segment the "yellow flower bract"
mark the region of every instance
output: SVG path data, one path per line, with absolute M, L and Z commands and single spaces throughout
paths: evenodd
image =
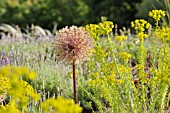
M 155 19 L 156 23 L 157 22 L 162 18 L 160 17 L 164 17 L 166 15 L 165 11 L 159 10 L 153 10 L 149 12 L 149 16 Z
M 151 24 L 146 21 L 147 20 L 141 19 L 136 19 L 136 20 L 131 22 L 131 27 L 133 28 L 138 32 L 143 32 L 148 29 L 149 29 L 150 25 Z
M 19 113 L 21 108 L 26 111 L 27 110 L 26 108 L 30 98 L 36 101 L 40 98 L 39 94 L 35 93 L 35 92 L 31 85 L 27 82 L 23 80 L 22 81 L 22 77 L 25 77 L 31 80 L 35 79 L 36 75 L 35 73 L 24 67 L 10 66 L 6 66 L 0 69 L 0 96 L 1 94 L 10 95 L 11 97 L 10 102 L 5 106 L 1 105 L 0 108 L 0 112 L 5 112 L 12 113 L 14 112 Z M 17 90 L 17 94 L 16 92 Z
M 51 98 L 41 103 L 42 109 L 45 111 L 56 113 L 80 113 L 82 112 L 82 108 L 80 107 L 78 106 L 80 105 L 75 104 L 73 100 L 69 99 L 68 100 L 61 97 L 56 98 L 58 99 Z
M 122 60 L 127 61 L 131 58 L 131 54 L 130 54 L 126 52 L 120 52 L 119 55 L 120 56 Z
M 114 27 L 113 22 L 109 21 L 106 21 L 102 22 L 98 24 L 90 24 L 85 26 L 85 28 L 91 35 L 95 40 L 99 40 L 99 36 L 104 35 L 106 35 L 110 33 Z

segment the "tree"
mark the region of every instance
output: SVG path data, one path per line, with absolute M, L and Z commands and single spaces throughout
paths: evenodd
M 54 25 L 58 25 L 60 29 L 61 28 L 67 25 L 69 26 L 74 24 L 75 25 L 79 26 L 91 23 L 97 23 L 101 21 L 101 16 L 107 17 L 109 21 L 110 20 L 120 25 L 121 26 L 125 26 L 129 25 L 130 21 L 134 20 L 137 12 L 136 6 L 135 8 L 136 3 L 139 3 L 143 0 L 0 0 L 0 23 L 10 23 L 17 24 L 21 26 L 24 26 L 32 24 L 40 25 L 41 27 L 46 28 L 53 29 Z
M 21 25 L 23 26 L 32 24 L 33 23 L 37 25 L 39 25 L 45 28 L 52 28 L 54 24 L 59 24 L 60 28 L 62 26 L 74 24 L 79 25 L 84 24 L 86 21 L 86 15 L 88 12 L 88 6 L 85 4 L 84 4 L 83 0 L 37 0 L 5 0 L 7 1 L 1 0 L 0 5 L 0 23 L 11 23 Z
M 136 3 L 139 3 L 143 0 L 88 0 L 86 3 L 89 5 L 90 9 L 89 17 L 90 19 L 90 23 L 93 22 L 91 23 L 98 21 L 100 21 L 100 17 L 102 16 L 106 16 L 108 19 L 109 20 L 110 20 L 120 25 L 121 26 L 125 26 L 129 25 L 130 21 L 134 20 L 135 16 L 135 15 L 137 12 L 136 6 L 135 8 Z

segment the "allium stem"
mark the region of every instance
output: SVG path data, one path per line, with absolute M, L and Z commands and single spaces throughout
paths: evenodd
M 76 86 L 76 79 L 75 66 L 75 62 L 74 60 L 72 65 L 73 67 L 73 80 L 74 94 L 74 101 L 77 105 L 78 101 L 77 93 Z

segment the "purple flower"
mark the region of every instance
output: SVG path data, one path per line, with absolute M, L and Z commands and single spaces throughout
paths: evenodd
M 2 59 L 1 64 L 5 65 L 10 64 L 10 58 L 6 57 L 5 57 L 3 58 Z
M 3 49 L 0 53 L 1 55 L 5 55 L 5 50 Z
M 5 59 L 2 59 L 1 64 L 6 65 L 6 63 Z
M 8 58 L 7 56 L 6 63 L 6 64 L 10 64 L 10 63 L 12 59 L 13 58 Z
M 20 61 L 21 57 L 19 55 L 16 60 L 18 63 Z

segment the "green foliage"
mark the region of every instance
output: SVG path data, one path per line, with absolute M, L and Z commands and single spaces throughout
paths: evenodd
M 136 3 L 140 3 L 142 1 L 140 0 L 118 0 L 120 1 L 114 0 L 88 0 L 90 1 L 85 1 L 88 5 L 90 9 L 89 15 L 88 15 L 90 19 L 90 23 L 94 23 L 95 22 L 96 24 L 96 20 L 98 22 L 100 22 L 100 18 L 101 16 L 105 16 L 109 19 L 107 20 L 113 21 L 119 25 L 122 26 L 127 25 L 125 26 L 129 25 L 130 21 L 134 20 L 135 16 L 133 15 L 137 13 L 137 11 L 135 7 Z
M 166 15 L 169 15 L 170 13 L 169 8 L 170 10 L 169 0 L 143 0 L 142 3 L 138 4 L 136 4 L 136 7 L 138 12 L 136 13 L 136 17 L 139 18 L 144 18 L 148 20 L 152 23 L 154 23 L 154 21 L 148 17 L 148 12 L 155 9 L 164 10 L 166 11 Z M 159 22 L 165 26 L 168 26 L 169 24 L 169 16 L 166 17 L 161 19 L 163 20 L 161 22 Z
M 153 43 L 154 45 L 160 41 L 155 37 L 163 37 L 167 34 L 164 32 L 158 32 L 163 35 L 152 36 L 149 37 L 146 31 L 150 25 L 147 21 L 141 20 L 137 20 L 132 23 L 132 27 L 134 27 L 137 33 L 133 39 L 134 40 L 139 39 L 139 43 L 133 43 L 133 47 L 136 51 L 133 53 L 129 51 L 126 45 L 129 42 L 122 40 L 127 38 L 121 38 L 122 36 L 116 36 L 114 39 L 110 38 L 110 35 L 106 35 L 104 39 L 99 37 L 106 34 L 105 33 L 98 35 L 93 35 L 95 39 L 96 43 L 94 53 L 91 59 L 88 63 L 88 71 L 90 72 L 88 81 L 89 87 L 91 87 L 90 91 L 86 90 L 86 94 L 91 96 L 87 96 L 91 98 L 91 102 L 94 102 L 100 112 L 117 112 L 115 113 L 124 112 L 150 112 L 157 111 L 161 112 L 168 103 L 168 96 L 167 98 L 169 83 L 169 74 L 167 74 L 169 70 L 168 62 L 169 56 L 169 52 L 167 45 L 170 42 L 162 42 L 160 47 L 158 46 L 152 46 Z M 98 32 L 93 32 L 94 25 L 90 26 L 92 30 L 92 34 Z M 147 43 L 151 45 L 150 49 L 146 47 Z M 150 37 L 152 41 L 156 41 L 154 43 L 148 41 Z M 116 43 L 118 39 L 121 43 Z M 136 62 L 135 66 L 131 63 Z M 153 53 L 157 53 L 159 50 L 159 55 Z M 89 30 L 89 26 L 85 27 Z M 103 43 L 105 39 L 105 46 Z M 146 35 L 148 38 L 145 39 Z M 149 56 L 149 51 L 151 52 Z M 154 30 L 155 32 L 158 30 Z M 165 38 L 168 39 L 168 37 Z
M 3 100 L 0 101 L 5 101 L 8 96 L 10 96 L 9 103 L 6 103 L 6 105 L 0 105 L 0 112 L 11 113 L 15 112 L 18 113 L 25 112 L 29 112 L 29 108 L 28 110 L 27 107 L 30 103 L 31 102 L 33 102 L 37 104 L 41 104 L 43 111 L 43 112 L 47 111 L 59 113 L 66 113 L 70 112 L 76 113 L 80 113 L 82 112 L 82 108 L 78 105 L 74 103 L 71 99 L 69 100 L 65 100 L 64 98 L 60 97 L 56 98 L 58 99 L 50 98 L 45 101 L 44 101 L 41 103 L 37 102 L 40 100 L 40 95 L 36 93 L 32 86 L 27 82 L 22 79 L 26 78 L 24 79 L 34 80 L 36 76 L 37 75 L 33 72 L 24 67 L 20 67 L 12 66 L 14 67 L 6 66 L 0 69 L 0 93 L 1 99 L 3 96 Z
M 136 4 L 136 5 L 138 12 L 136 15 L 137 17 L 141 17 L 146 19 L 148 16 L 148 12 L 154 9 L 163 9 L 163 0 L 143 0 L 142 3 L 138 4 Z
M 54 0 L 47 0 L 49 1 L 43 0 L 8 0 L 4 1 L 1 1 L 0 6 L 1 4 L 0 15 L 0 23 L 11 23 L 20 25 L 24 26 L 27 25 L 34 24 L 42 26 L 46 28 L 52 28 L 56 23 L 56 25 L 60 24 L 60 26 L 63 26 L 73 24 L 79 24 L 79 26 L 82 22 L 86 21 L 84 17 L 86 17 L 86 15 L 88 12 L 88 7 L 83 1 L 67 0 L 58 1 Z
M 135 9 L 135 4 L 141 2 L 141 0 L 123 0 L 119 1 L 115 0 L 114 1 L 110 0 L 105 1 L 101 0 L 88 0 L 90 1 L 82 0 L 51 0 L 45 1 L 47 0 L 1 0 L 0 5 L 0 23 L 10 23 L 19 25 L 24 27 L 27 25 L 35 24 L 40 26 L 44 28 L 48 28 L 52 29 L 55 26 L 63 27 L 67 25 L 84 25 L 88 23 L 95 23 L 100 21 L 101 16 L 104 16 L 108 18 L 108 20 L 111 20 L 117 23 L 121 26 L 125 25 L 127 26 L 128 25 L 130 21 L 134 20 L 135 16 L 133 15 L 137 13 L 136 7 Z
M 170 15 L 169 17 L 170 13 L 170 1 L 168 0 L 164 0 L 164 3 L 166 8 L 165 9 L 167 14 L 167 18 L 164 18 L 163 20 L 165 24 L 165 25 L 170 27 Z
M 170 52 L 169 27 L 158 26 L 151 28 L 151 24 L 144 20 L 138 19 L 132 22 L 132 27 L 136 30 L 135 34 L 121 33 L 123 35 L 113 34 L 113 30 L 114 26 L 113 22 L 104 20 L 97 24 L 89 24 L 84 27 L 91 35 L 94 39 L 95 44 L 92 56 L 86 62 L 77 65 L 77 69 L 78 92 L 79 102 L 84 111 L 91 112 L 127 113 L 132 112 L 137 113 L 150 112 L 148 113 L 159 112 L 168 112 L 170 99 L 170 94 L 169 90 L 170 84 Z M 8 65 L 17 65 L 26 66 L 30 69 L 37 71 L 37 78 L 32 81 L 35 76 L 20 76 L 24 80 L 28 80 L 22 83 L 18 89 L 21 90 L 26 82 L 30 87 L 34 88 L 34 91 L 40 93 L 40 99 L 37 104 L 32 98 L 28 101 L 24 98 L 21 104 L 14 104 L 2 105 L 1 110 L 5 111 L 12 110 L 16 112 L 20 112 L 21 106 L 27 105 L 26 108 L 28 113 L 49 111 L 54 112 L 57 110 L 69 110 L 65 107 L 71 104 L 73 109 L 76 106 L 80 111 L 83 110 L 71 102 L 73 101 L 61 98 L 55 99 L 59 96 L 72 99 L 73 98 L 72 85 L 71 66 L 63 61 L 59 62 L 58 57 L 52 50 L 51 44 L 52 42 L 51 37 L 44 41 L 44 37 L 49 35 L 39 35 L 41 32 L 30 31 L 28 28 L 29 33 L 23 33 L 20 31 L 3 25 L 0 28 L 8 29 L 7 31 L 3 31 L 1 42 L 0 62 L 1 66 Z M 2 96 L 5 95 L 6 90 L 10 90 L 11 82 L 15 80 L 3 75 L 7 75 L 12 71 L 0 71 L 0 89 Z M 17 87 L 22 80 L 18 79 Z M 25 92 L 31 94 L 23 89 L 21 93 Z M 20 73 L 23 71 L 15 71 L 15 73 Z M 20 60 L 17 60 L 18 56 L 20 56 Z M 23 39 L 22 35 L 27 37 Z M 8 62 L 8 58 L 10 58 L 10 62 Z M 21 95 L 12 93 L 13 95 Z M 8 74 L 1 73 L 3 72 Z

